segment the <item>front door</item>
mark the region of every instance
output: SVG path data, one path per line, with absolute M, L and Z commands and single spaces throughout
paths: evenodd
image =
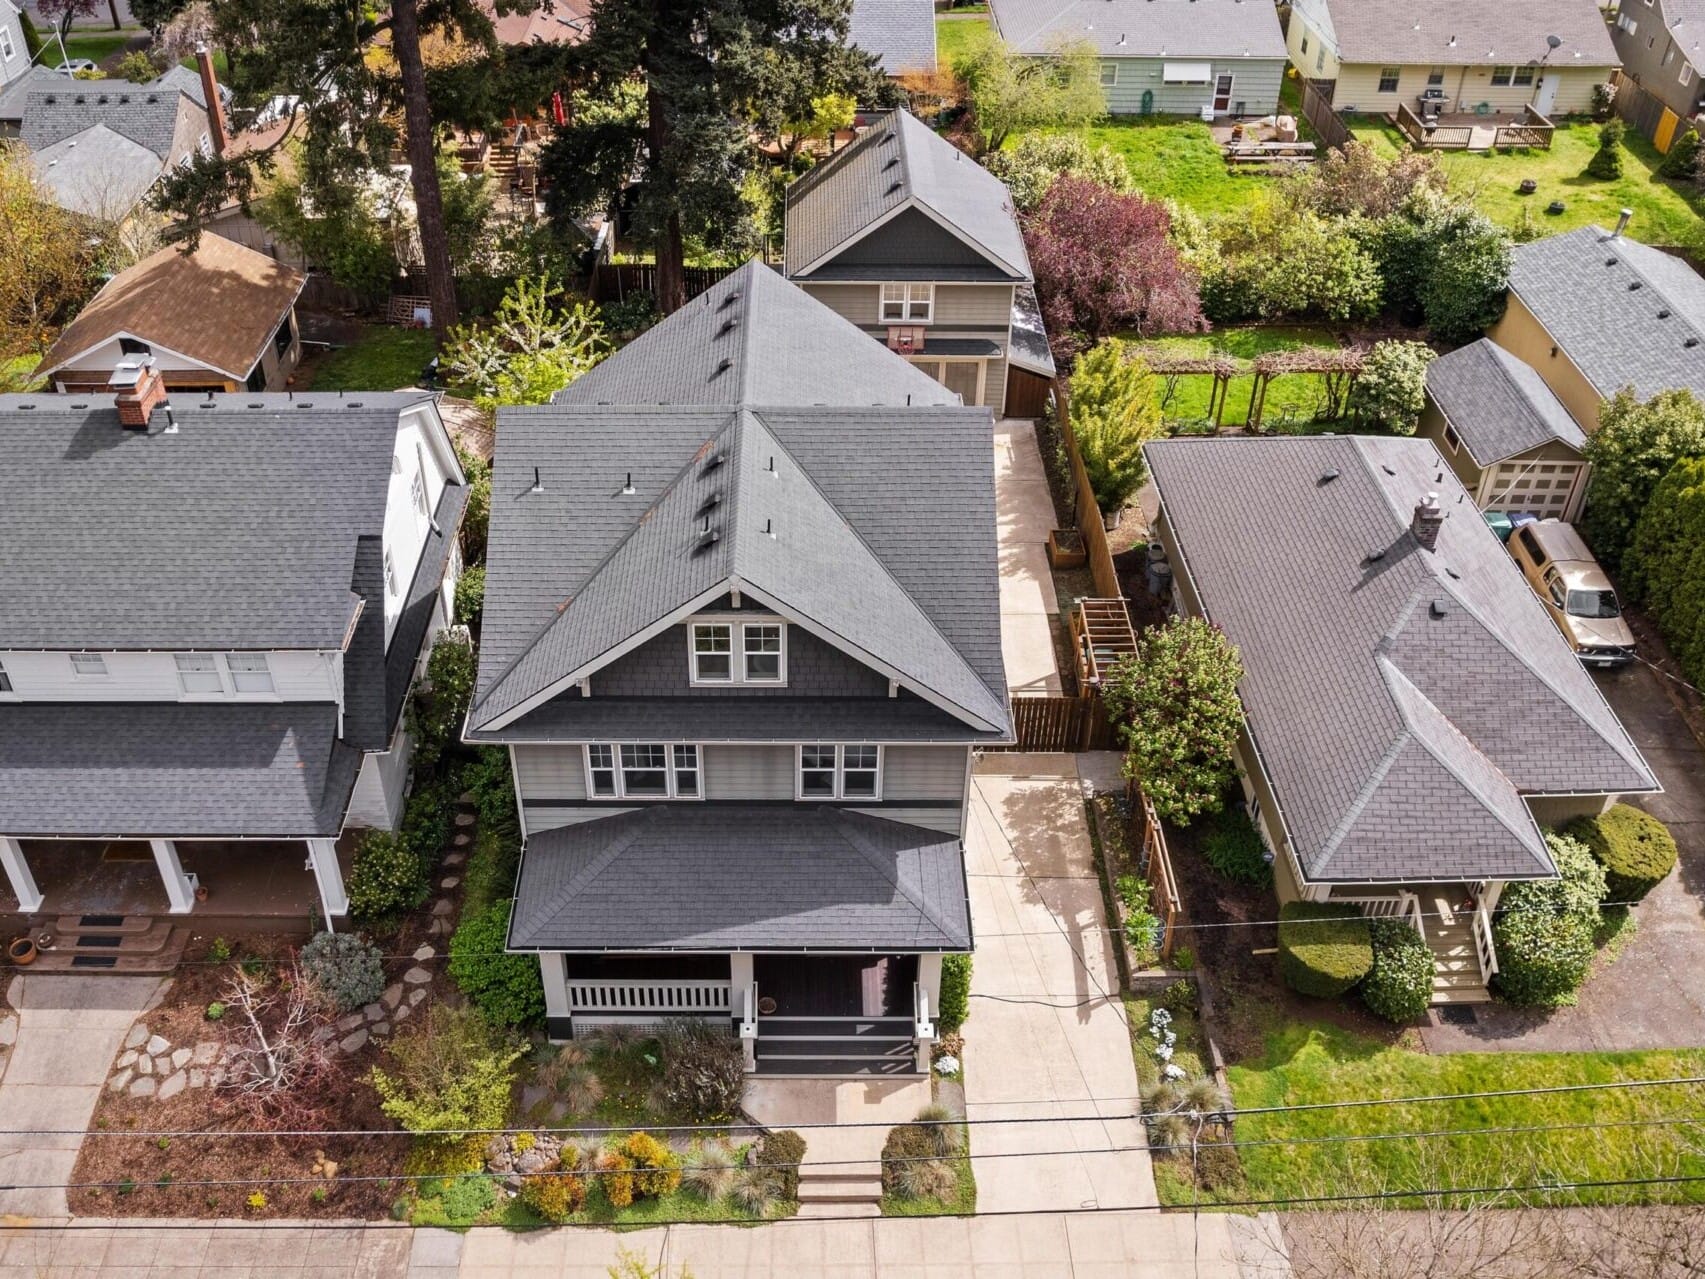
M 1534 103 L 1535 109 L 1542 115 L 1549 117 L 1554 109 L 1558 89 L 1559 73 L 1550 70 L 1541 77 Z
M 1220 74 L 1216 80 L 1212 105 L 1216 115 L 1224 114 L 1229 111 L 1234 81 L 1234 76 L 1230 74 Z
M 984 367 L 981 361 L 946 361 L 942 381 L 948 389 L 960 395 L 965 405 L 975 405 L 981 403 L 979 395 L 980 370 Z

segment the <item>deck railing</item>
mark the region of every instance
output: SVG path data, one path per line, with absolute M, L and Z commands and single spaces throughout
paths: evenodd
M 1400 103 L 1393 118 L 1397 126 L 1417 147 L 1428 149 L 1467 149 L 1471 143 L 1474 126 L 1466 125 L 1425 124 L 1407 105 Z
M 1332 897 L 1330 902 L 1354 905 L 1366 916 L 1372 918 L 1401 918 L 1414 927 L 1424 940 L 1426 935 L 1423 916 L 1418 895 L 1408 891 L 1401 891 L 1396 894 L 1375 895 L 1348 897 Z
M 1483 979 L 1488 981 L 1499 972 L 1492 934 L 1491 913 L 1483 901 L 1477 904 L 1472 920 L 1471 927 Z
M 729 1014 L 732 1006 L 732 986 L 727 980 L 571 980 L 567 983 L 570 1006 L 573 1013 L 649 1013 L 659 1016 Z

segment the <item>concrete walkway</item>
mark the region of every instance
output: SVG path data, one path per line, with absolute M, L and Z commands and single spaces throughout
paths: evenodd
M 1055 656 L 1051 622 L 1060 610 L 1045 547 L 1056 516 L 1031 421 L 1008 419 L 996 423 L 994 437 L 1003 657 L 1009 686 L 1014 693 L 1059 694 L 1063 691 Z
M 0 1184 L 39 1185 L 51 1188 L 0 1190 L 0 1215 L 63 1220 L 69 1214 L 63 1183 L 70 1180 L 81 1143 L 80 1135 L 59 1135 L 49 1130 L 86 1131 L 124 1034 L 163 987 L 163 978 L 44 974 L 14 976 L 6 1000 L 17 1013 L 16 1041 L 5 1057 L 0 1083 L 0 1133 L 24 1131 L 40 1134 L 32 1137 L 0 1136 Z
M 1071 755 L 990 754 L 980 760 L 974 773 L 966 852 L 976 946 L 970 1015 L 965 1025 L 967 1113 L 974 1119 L 1096 1116 L 1079 1122 L 979 1126 L 973 1129 L 972 1154 L 1024 1156 L 978 1160 L 979 1210 L 995 1212 L 1137 1207 L 1157 1202 L 1139 1111 L 1138 1086 L 1098 882 L 1093 870 L 1080 781 Z

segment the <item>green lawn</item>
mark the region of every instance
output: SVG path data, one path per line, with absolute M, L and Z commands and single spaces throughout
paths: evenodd
M 969 18 L 946 18 L 937 16 L 936 22 L 938 67 L 950 69 L 955 59 L 967 50 L 989 27 L 988 21 Z
M 1122 117 L 1080 130 L 1090 147 L 1108 146 L 1126 160 L 1138 190 L 1154 198 L 1173 198 L 1205 217 L 1246 208 L 1272 183 L 1266 176 L 1229 173 L 1224 159 L 1207 126 L 1199 121 L 1173 117 Z
M 435 348 L 432 334 L 426 330 L 375 326 L 367 329 L 359 340 L 332 353 L 317 369 L 307 390 L 319 391 L 388 391 L 420 383 L 424 367 L 433 357 Z
M 1331 331 L 1300 326 L 1274 326 L 1255 328 L 1227 328 L 1207 334 L 1153 339 L 1144 344 L 1167 354 L 1189 357 L 1222 354 L 1246 360 L 1266 353 L 1312 345 L 1337 346 L 1339 341 Z M 1315 374 L 1293 374 L 1274 378 L 1268 389 L 1263 416 L 1268 425 L 1276 424 L 1288 405 L 1294 419 L 1308 419 L 1325 394 L 1322 378 Z M 1213 383 L 1211 375 L 1178 375 L 1170 399 L 1162 409 L 1167 420 L 1198 420 L 1207 414 Z M 1245 423 L 1254 379 L 1246 376 L 1232 379 L 1222 424 L 1237 425 Z
M 66 57 L 71 60 L 86 58 L 100 64 L 110 57 L 123 51 L 133 33 L 119 32 L 109 32 L 100 34 L 76 34 L 68 36 L 64 41 Z M 61 65 L 60 46 L 57 40 L 44 36 L 41 65 L 52 67 Z
M 1279 1199 L 1320 1194 L 1364 1193 L 1436 1185 L 1550 1184 L 1569 1181 L 1705 1175 L 1705 1088 L 1694 1086 L 1497 1098 L 1431 1104 L 1242 1115 L 1236 1125 L 1236 1141 L 1454 1130 L 1459 1134 L 1439 1138 L 1240 1147 L 1247 1188 L 1220 1192 L 1222 1198 Z M 1269 1030 L 1263 1058 L 1230 1068 L 1230 1080 L 1239 1109 L 1362 1098 L 1437 1095 L 1705 1074 L 1705 1050 L 1610 1053 L 1482 1053 L 1429 1055 L 1386 1044 L 1328 1024 L 1290 1023 Z M 1569 1192 L 1584 1200 L 1607 1203 L 1626 1193 L 1650 1201 L 1705 1202 L 1705 1181 L 1634 1189 Z M 1690 1116 L 1689 1126 L 1615 1127 L 1616 1122 Z M 1550 1132 L 1492 1133 L 1483 1129 L 1574 1124 L 1580 1128 Z M 1172 1180 L 1173 1189 L 1187 1201 L 1190 1192 Z
M 1644 242 L 1669 245 L 1697 242 L 1705 209 L 1705 194 L 1654 176 L 1660 157 L 1647 139 L 1631 131 L 1626 135 L 1624 176 L 1608 182 L 1584 176 L 1584 169 L 1598 147 L 1598 125 L 1591 122 L 1559 123 L 1550 151 L 1438 152 L 1455 190 L 1471 193 L 1477 206 L 1500 225 L 1516 228 L 1527 209 L 1537 230 L 1546 234 L 1570 230 L 1592 223 L 1613 228 L 1622 207 L 1635 211 L 1629 235 Z M 1350 122 L 1355 137 L 1391 154 L 1408 142 L 1390 123 L 1370 117 L 1353 117 Z M 1531 197 L 1517 194 L 1518 183 L 1531 177 L 1539 187 Z M 1547 215 L 1544 208 L 1554 200 L 1563 200 L 1567 207 L 1562 215 Z

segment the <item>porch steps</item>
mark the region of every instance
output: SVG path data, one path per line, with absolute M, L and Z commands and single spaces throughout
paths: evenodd
M 1465 915 L 1457 915 L 1448 922 L 1438 918 L 1428 922 L 1427 941 L 1435 956 L 1432 1004 L 1488 1003 L 1492 1000 L 1482 973 L 1472 933 Z
M 903 1075 L 916 1073 L 916 1050 L 911 1019 L 904 1017 L 860 1018 L 820 1018 L 764 1016 L 759 1018 L 759 1033 L 755 1045 L 757 1074 L 775 1076 Z
M 880 1215 L 879 1205 L 882 1194 L 881 1163 L 876 1159 L 858 1161 L 834 1159 L 821 1165 L 812 1164 L 809 1148 L 806 1161 L 799 1170 L 799 1217 L 859 1217 Z
M 50 926 L 33 928 L 30 935 L 39 938 L 45 931 L 54 935 L 51 948 L 40 950 L 30 968 L 37 972 L 95 972 L 129 975 L 153 975 L 171 973 L 177 966 L 190 937 L 190 928 L 154 917 L 91 914 L 56 917 Z

